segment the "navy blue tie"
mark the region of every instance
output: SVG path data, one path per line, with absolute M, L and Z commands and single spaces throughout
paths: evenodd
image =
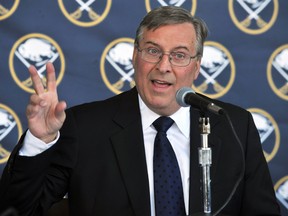
M 156 216 L 186 216 L 185 211 L 183 193 L 182 185 L 181 176 L 176 156 L 170 143 L 167 137 L 166 132 L 171 126 L 174 122 L 171 118 L 162 116 L 155 120 L 153 124 L 157 131 L 158 132 L 155 139 L 154 148 L 153 166 L 154 168 L 154 183 L 155 205 Z

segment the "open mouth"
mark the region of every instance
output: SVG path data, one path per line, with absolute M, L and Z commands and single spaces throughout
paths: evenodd
M 171 83 L 163 81 L 157 80 L 152 80 L 152 83 L 157 86 L 167 87 L 168 86 L 173 85 Z

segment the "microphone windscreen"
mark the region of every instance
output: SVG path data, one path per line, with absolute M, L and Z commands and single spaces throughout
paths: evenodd
M 179 89 L 176 94 L 176 100 L 179 105 L 183 107 L 186 107 L 191 106 L 185 102 L 185 98 L 188 93 L 192 93 L 195 94 L 195 93 L 191 88 L 187 87 L 183 87 Z

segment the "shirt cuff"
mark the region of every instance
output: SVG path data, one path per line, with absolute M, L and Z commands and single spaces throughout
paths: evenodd
M 30 131 L 29 129 L 26 134 L 24 139 L 22 148 L 19 151 L 19 155 L 22 156 L 35 156 L 43 152 L 48 149 L 55 144 L 58 140 L 60 136 L 60 132 L 58 131 L 57 135 L 54 141 L 51 142 L 47 144 L 33 135 Z

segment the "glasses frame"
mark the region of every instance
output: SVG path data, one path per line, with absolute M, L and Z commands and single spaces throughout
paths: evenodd
M 143 58 L 142 50 L 143 51 L 144 49 L 144 51 L 150 48 L 145 48 L 141 49 L 138 44 L 137 46 L 136 44 L 136 48 L 141 54 L 141 59 L 142 59 L 147 62 L 157 64 L 161 61 L 164 55 L 168 55 L 169 57 L 169 61 L 171 65 L 178 67 L 187 67 L 191 62 L 191 60 L 196 58 L 200 56 L 199 54 L 194 55 L 196 56 L 192 56 L 188 54 L 187 55 L 189 56 L 189 60 L 187 64 L 185 65 L 176 65 L 171 62 L 172 59 L 171 54 L 172 53 L 174 52 L 162 52 L 161 50 L 161 56 L 159 56 L 159 60 L 154 62 L 155 61 L 150 61 L 148 60 Z M 149 55 L 147 51 L 146 53 Z

